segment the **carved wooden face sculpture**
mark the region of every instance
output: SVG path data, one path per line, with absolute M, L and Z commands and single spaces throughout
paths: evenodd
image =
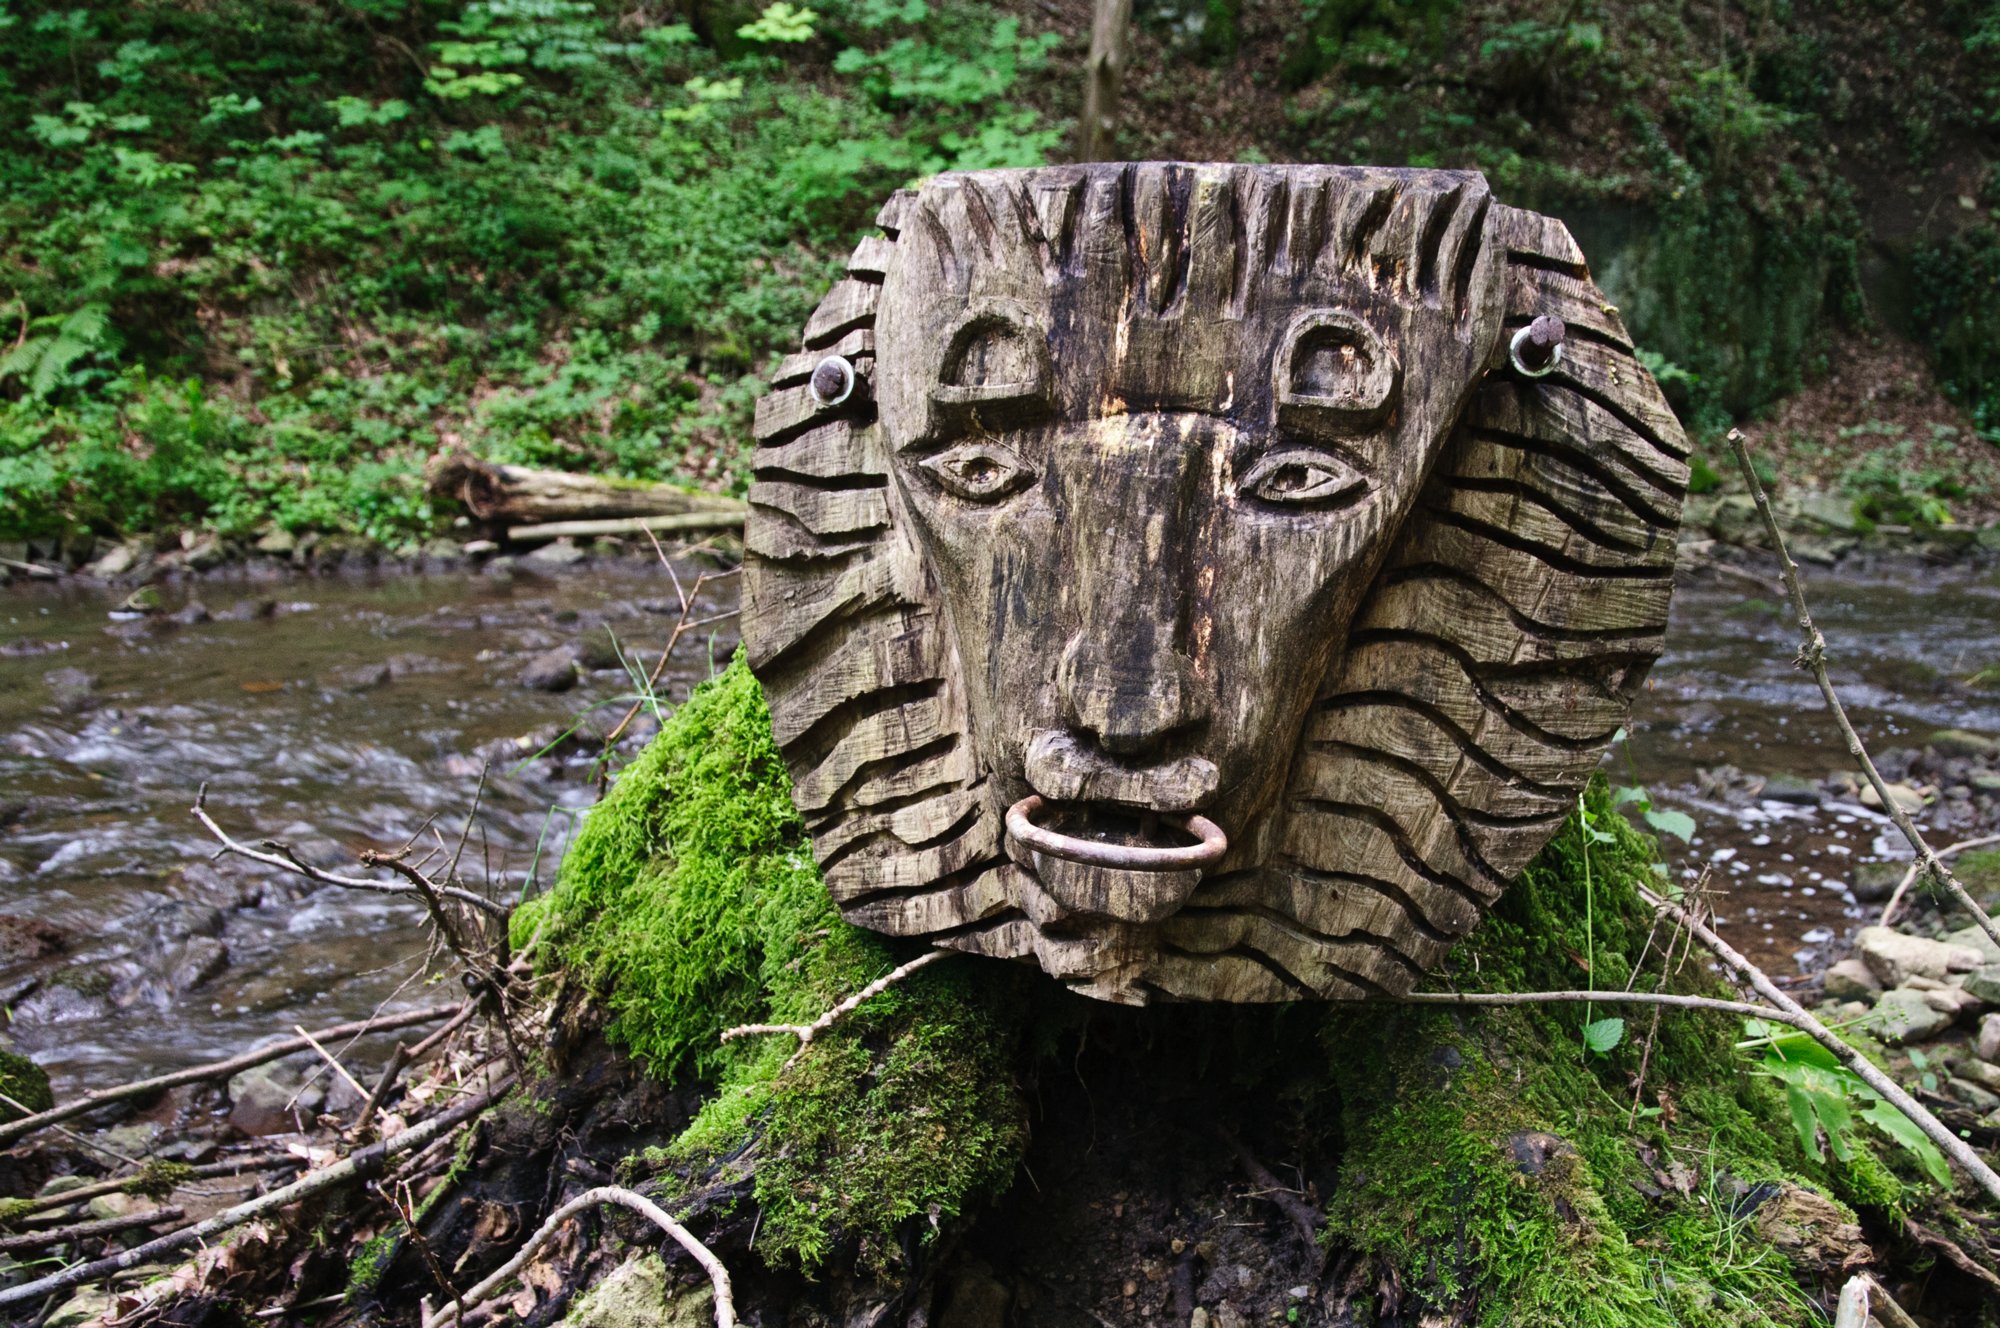
M 759 411 L 744 630 L 829 888 L 854 923 L 986 954 L 1028 958 L 1083 992 L 1108 999 L 1274 1000 L 1405 992 L 1470 927 L 1561 822 L 1661 646 L 1687 449 L 1681 434 L 1558 222 L 1494 204 L 1478 175 L 1351 168 L 1141 164 L 946 175 L 894 200 L 810 325 Z M 1525 325 L 1541 314 L 1566 320 L 1570 336 L 1553 358 L 1520 354 Z

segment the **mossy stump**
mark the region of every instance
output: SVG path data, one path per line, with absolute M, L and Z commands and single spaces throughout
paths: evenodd
M 464 1215 L 500 1207 L 528 1227 L 572 1189 L 612 1175 L 665 1197 L 732 1267 L 744 1322 L 775 1325 L 1230 1324 L 1443 1325 L 1805 1325 L 1825 1322 L 1841 1281 L 1885 1253 L 1906 1212 L 1938 1204 L 1913 1161 L 1858 1136 L 1847 1163 L 1818 1161 L 1800 1144 L 1779 1091 L 1734 1047 L 1742 1028 L 1722 1015 L 1632 1010 L 1614 1042 L 1599 1007 L 1445 1008 L 1402 1005 L 1164 1006 L 1133 1010 L 1080 999 L 1021 966 L 957 956 L 912 975 L 804 1049 L 785 1036 L 720 1041 L 737 1022 L 806 1022 L 914 953 L 840 922 L 805 849 L 758 686 L 740 661 L 695 693 L 587 820 L 552 892 L 516 917 L 569 990 L 535 1102 L 488 1131 L 471 1151 L 455 1209 L 429 1222 L 435 1245 L 469 1272 L 498 1263 Z M 1709 990 L 1701 960 L 1672 960 L 1634 886 L 1657 880 L 1653 845 L 1616 815 L 1601 785 L 1428 987 L 1474 991 L 1604 988 Z M 604 1219 L 631 1247 L 595 1228 L 566 1250 L 562 1290 L 541 1294 L 527 1323 L 558 1323 L 574 1297 L 639 1248 L 661 1249 L 680 1284 L 701 1279 L 651 1232 Z M 425 1275 L 407 1251 L 376 1270 L 381 1305 Z

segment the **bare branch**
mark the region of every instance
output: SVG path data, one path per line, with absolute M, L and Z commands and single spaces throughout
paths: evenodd
M 796 1036 L 800 1045 L 783 1068 L 789 1069 L 812 1041 L 867 1001 L 924 967 L 956 952 L 937 948 L 903 964 L 844 1000 L 808 1025 L 756 1024 L 733 1027 L 721 1033 L 721 1040 L 726 1042 L 747 1036 L 784 1033 Z
M 214 1236 L 332 1188 L 378 1172 L 389 1159 L 424 1146 L 486 1110 L 513 1086 L 511 1076 L 424 1122 L 244 1204 L 220 1212 L 196 1224 L 92 1262 L 77 1264 L 33 1281 L 0 1290 L 0 1307 L 37 1302 L 51 1294 L 113 1276 L 203 1242 Z
M 1685 910 L 1638 885 L 1640 897 L 1680 925 L 1775 1008 L 1756 1016 L 1789 1024 L 1812 1037 L 1888 1103 L 1907 1118 L 1993 1198 L 2000 1201 L 2000 1176 L 1964 1141 L 1858 1051 L 1825 1026 L 1774 983 L 1762 970 Z M 1777 1020 L 1776 1012 L 1789 1017 Z
M 200 789 L 192 813 L 222 845 L 221 854 L 234 854 L 324 884 L 384 894 L 416 894 L 414 887 L 383 880 L 353 877 L 327 872 L 302 861 L 286 846 L 279 844 L 268 845 L 276 852 L 264 852 L 251 848 L 227 834 L 205 810 L 206 783 Z M 443 886 L 438 888 L 441 894 L 481 909 L 496 917 L 505 918 L 510 911 L 505 906 L 469 890 L 454 886 Z
M 714 1317 L 717 1328 L 734 1328 L 736 1321 L 731 1280 L 725 1265 L 707 1246 L 651 1200 L 632 1190 L 608 1185 L 589 1190 L 559 1207 L 506 1264 L 468 1291 L 454 1305 L 423 1318 L 423 1328 L 451 1328 L 461 1322 L 464 1305 L 476 1307 L 518 1274 L 564 1222 L 583 1210 L 603 1204 L 616 1204 L 647 1218 L 685 1249 L 707 1272 L 714 1295 Z
M 0 1255 L 11 1256 L 137 1229 L 154 1227 L 179 1220 L 186 1214 L 181 1207 L 163 1207 L 148 1211 L 77 1223 L 73 1225 L 0 1238 Z
M 306 1038 L 285 1039 L 229 1059 L 189 1068 L 88 1094 L 71 1102 L 0 1125 L 0 1147 L 29 1134 L 88 1113 L 111 1103 L 144 1097 L 181 1085 L 230 1077 L 239 1072 L 311 1048 L 313 1038 L 324 1041 L 410 1027 L 446 1018 L 461 1010 L 458 1005 L 441 1005 L 327 1027 Z
M 1767 495 L 1753 467 L 1741 432 L 1732 428 L 1727 437 L 1778 556 L 1781 572 L 1803 638 L 1796 664 L 1812 674 L 1851 753 L 1880 799 L 1884 810 L 1916 853 L 1918 867 L 1941 885 L 1999 947 L 2000 926 L 1981 908 L 1923 837 L 1906 811 L 1898 806 L 1841 704 L 1826 669 L 1826 640 L 1813 621 L 1803 593 L 1797 567 L 1789 553 Z
M 1396 999 L 1398 1003 L 1497 1007 L 1568 1003 L 1645 1005 L 1707 1010 L 1784 1023 L 1804 1030 L 1804 1026 L 1781 1011 L 1756 1004 L 1688 995 L 1619 991 L 1556 990 L 1524 993 L 1412 993 Z
M 72 1206 L 106 1194 L 147 1192 L 148 1173 L 143 1167 L 139 1172 L 90 1183 L 49 1195 L 9 1203 L 7 1221 L 16 1222 L 39 1213 Z M 285 1167 L 301 1166 L 305 1161 L 294 1153 L 275 1153 L 191 1166 L 179 1174 L 189 1180 L 209 1178 L 237 1177 Z M 177 1184 L 174 1189 L 186 1188 Z

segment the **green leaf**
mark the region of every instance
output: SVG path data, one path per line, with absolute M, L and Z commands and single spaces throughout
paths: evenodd
M 1620 1017 L 1610 1017 L 1586 1023 L 1583 1027 L 1583 1039 L 1588 1050 L 1598 1054 L 1606 1054 L 1620 1044 L 1625 1034 L 1625 1020 Z
M 1614 806 L 1620 807 L 1636 802 L 1650 805 L 1649 795 L 1645 789 L 1635 786 L 1621 786 L 1614 788 Z
M 1695 821 L 1686 813 L 1670 810 L 1665 811 L 1648 809 L 1644 814 L 1644 818 L 1655 830 L 1674 836 L 1685 842 L 1691 841 L 1697 827 Z
M 737 28 L 737 36 L 747 40 L 763 43 L 794 43 L 808 41 L 813 37 L 818 14 L 810 8 L 796 8 L 785 0 L 774 0 L 763 11 L 758 19 Z
M 1875 1126 L 1917 1157 L 1924 1170 L 1937 1185 L 1948 1189 L 1951 1183 L 1949 1171 L 1942 1153 L 1918 1127 L 1900 1112 L 1877 1097 L 1871 1104 L 1860 1112 L 1860 1117 Z

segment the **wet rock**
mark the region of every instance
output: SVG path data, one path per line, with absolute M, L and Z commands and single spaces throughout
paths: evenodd
M 1886 927 L 1873 926 L 1862 929 L 1856 936 L 1856 952 L 1884 988 L 1902 987 L 1912 977 L 1923 977 L 1942 981 L 1949 973 L 1970 971 L 1982 965 L 1982 956 L 1977 950 L 1905 934 Z
M 1933 732 L 1929 738 L 1929 745 L 1944 757 L 1988 758 L 2000 755 L 2000 740 L 1984 736 L 1962 729 L 1945 729 Z
M 1914 815 L 1923 810 L 1930 798 L 1925 792 L 1907 783 L 1886 783 L 1887 793 L 1895 808 L 1909 815 Z M 1871 782 L 1862 788 L 1859 799 L 1862 805 L 1874 809 L 1882 809 L 1884 805 L 1882 798 Z
M 1878 1000 L 1874 1012 L 1874 1030 L 1884 1042 L 1899 1044 L 1923 1041 L 1943 1031 L 1953 1021 L 1951 1016 L 1933 1007 L 1926 998 L 1928 993 L 1906 989 L 1886 991 Z
M 167 983 L 174 994 L 179 995 L 198 989 L 224 972 L 229 965 L 229 953 L 226 945 L 220 940 L 210 937 L 195 937 L 188 940 L 173 958 L 167 972 Z
M 1944 934 L 1943 943 L 1977 951 L 1983 957 L 1981 966 L 2000 963 L 2000 948 L 1977 922 Z
M 92 1022 L 110 1017 L 112 1009 L 109 999 L 111 985 L 108 976 L 95 970 L 74 968 L 65 970 L 17 1003 L 13 1008 L 14 1024 L 54 1026 Z
M 1966 993 L 1984 1004 L 2000 1006 L 2000 964 L 1990 964 L 1979 969 L 1966 977 L 1962 988 Z
M 586 634 L 578 640 L 573 651 L 575 659 L 581 668 L 591 671 L 622 670 L 625 666 L 618 647 L 608 630 L 602 630 Z
M 246 1136 L 259 1137 L 303 1130 L 311 1124 L 323 1099 L 323 1094 L 315 1087 L 300 1092 L 293 1077 L 276 1066 L 259 1066 L 236 1075 L 229 1082 L 230 1111 L 227 1119 L 230 1126 Z
M 1791 774 L 1779 773 L 1768 776 L 1761 792 L 1761 798 L 1787 804 L 1805 806 L 1816 806 L 1824 801 L 1824 794 L 1816 783 Z
M 1975 1050 L 1980 1060 L 1988 1062 L 2000 1062 L 2000 1014 L 1987 1014 L 1981 1017 L 1975 1042 Z
M 211 938 L 220 936 L 225 924 L 224 913 L 217 907 L 185 900 L 174 899 L 164 901 L 147 910 L 141 920 L 156 942 L 163 945 L 196 937 Z
M 1893 892 L 1907 870 L 1908 863 L 1873 861 L 1857 864 L 1851 889 L 1858 902 L 1872 902 L 1886 900 Z
M 1811 491 L 1788 495 L 1782 506 L 1805 522 L 1822 530 L 1854 535 L 1861 530 L 1861 524 L 1855 513 L 1853 500 L 1844 496 L 1824 492 Z
M 249 621 L 270 619 L 276 616 L 278 605 L 276 599 L 262 598 L 253 598 L 238 601 L 215 615 L 217 621 Z
M 191 532 L 183 536 L 184 563 L 189 569 L 198 572 L 210 570 L 223 564 L 228 558 L 228 550 L 221 539 L 213 536 L 206 537 L 194 536 Z
M 553 693 L 565 692 L 574 686 L 577 680 L 577 665 L 570 647 L 560 647 L 539 654 L 530 660 L 519 676 L 519 682 L 524 688 Z
M 1966 783 L 1975 794 L 2000 794 L 2000 773 L 1981 772 L 1971 775 Z
M 97 683 L 95 676 L 81 669 L 70 667 L 53 669 L 44 675 L 43 682 L 49 690 L 57 708 L 66 713 L 74 713 L 85 709 L 91 702 Z
M 475 539 L 464 542 L 460 547 L 460 551 L 464 556 L 475 558 L 497 553 L 500 547 L 498 543 L 489 539 Z
M 296 552 L 299 546 L 297 537 L 291 532 L 280 527 L 274 526 L 267 529 L 252 546 L 257 552 L 276 557 L 289 557 Z
M 28 962 L 67 952 L 73 939 L 69 933 L 53 924 L 37 919 L 15 915 L 0 915 L 0 965 Z
M 1882 990 L 1881 984 L 1864 962 L 1856 958 L 1847 958 L 1829 967 L 1824 974 L 1824 990 L 1827 997 L 1834 1000 L 1871 999 Z
M 320 684 L 324 689 L 356 694 L 373 690 L 389 683 L 393 672 L 387 663 L 374 663 L 343 666 L 328 670 L 320 675 Z
M 192 626 L 209 622 L 212 617 L 210 610 L 201 600 L 195 599 L 189 601 L 169 617 L 169 621 L 181 626 Z
M 2000 1096 L 1981 1085 L 1955 1076 L 1946 1082 L 1952 1095 L 1972 1109 L 1983 1114 L 2000 1108 Z
M 163 604 L 163 599 L 157 588 L 150 586 L 142 586 L 130 593 L 118 606 L 119 612 L 150 614 L 159 611 Z
M 114 547 L 91 564 L 88 569 L 89 574 L 100 579 L 111 579 L 129 573 L 151 554 L 150 547 L 138 542 L 127 542 Z
M 1976 1010 L 1985 1003 L 1982 998 L 1960 987 L 1946 987 L 1922 993 L 1925 1000 L 1933 1008 L 1945 1014 L 1955 1022 L 1960 1016 Z
M 588 558 L 587 552 L 566 538 L 559 539 L 534 550 L 523 557 L 524 563 L 543 568 L 572 566 Z

